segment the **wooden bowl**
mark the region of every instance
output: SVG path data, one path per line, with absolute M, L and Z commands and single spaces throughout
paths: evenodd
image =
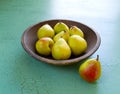
M 40 61 L 50 64 L 57 65 L 66 65 L 73 64 L 79 62 L 84 59 L 88 58 L 90 56 L 99 48 L 101 41 L 100 35 L 92 29 L 86 25 L 82 23 L 74 21 L 61 19 L 55 19 L 53 20 L 49 20 L 41 22 L 32 26 L 31 26 L 25 30 L 22 36 L 22 38 L 21 43 L 26 52 L 31 56 L 35 58 Z M 85 37 L 84 37 L 87 42 L 88 46 L 86 52 L 83 54 L 77 57 L 73 56 L 72 56 L 67 60 L 56 60 L 52 58 L 52 55 L 51 57 L 47 57 L 41 56 L 37 53 L 35 48 L 35 44 L 38 39 L 37 36 L 37 32 L 38 28 L 47 23 L 48 24 L 52 26 L 53 27 L 57 22 L 61 22 L 60 21 L 65 23 L 66 24 L 70 27 L 74 25 L 80 28 L 84 33 Z

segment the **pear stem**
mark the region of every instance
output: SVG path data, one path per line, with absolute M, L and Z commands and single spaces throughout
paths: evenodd
M 96 60 L 99 61 L 99 56 L 98 54 Z

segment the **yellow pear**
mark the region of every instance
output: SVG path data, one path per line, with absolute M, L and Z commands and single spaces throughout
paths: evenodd
M 53 39 L 55 42 L 60 38 L 66 39 L 64 40 L 67 41 L 69 37 L 69 33 L 65 31 L 62 31 L 60 32 L 53 37 Z
M 69 46 L 66 41 L 62 38 L 59 38 L 54 44 L 52 48 L 52 55 L 54 59 L 60 60 L 64 60 L 70 58 L 71 54 L 71 50 Z
M 87 44 L 86 40 L 78 35 L 73 35 L 69 37 L 68 42 L 69 45 L 73 54 L 73 55 L 77 56 L 85 52 L 87 48 Z
M 51 38 L 47 37 L 42 37 L 44 38 L 40 38 L 36 43 L 35 47 L 37 52 L 42 55 L 47 56 L 51 54 L 52 49 L 54 42 Z
M 70 35 L 78 35 L 82 37 L 83 38 L 84 38 L 84 34 L 82 30 L 76 26 L 72 26 L 69 31 Z
M 64 31 L 69 32 L 69 28 L 66 24 L 62 22 L 60 22 L 56 23 L 56 25 L 54 27 L 55 32 L 56 34 L 62 31 Z
M 55 33 L 52 27 L 48 24 L 45 24 L 39 28 L 37 32 L 37 34 L 38 38 L 47 37 L 53 38 L 51 37 L 53 37 Z

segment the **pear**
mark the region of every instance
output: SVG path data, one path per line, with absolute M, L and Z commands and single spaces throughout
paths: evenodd
M 78 35 L 73 35 L 69 37 L 68 42 L 69 45 L 73 54 L 73 55 L 77 56 L 85 52 L 87 48 L 87 44 L 86 40 Z
M 62 31 L 60 32 L 53 37 L 53 39 L 55 42 L 60 38 L 66 39 L 64 40 L 67 41 L 69 37 L 69 33 L 65 31 Z
M 37 32 L 37 34 L 38 38 L 47 37 L 53 38 L 51 37 L 53 37 L 55 33 L 52 27 L 48 24 L 45 24 L 39 28 Z
M 72 26 L 69 31 L 70 35 L 76 35 L 74 34 L 81 36 L 83 38 L 84 38 L 84 34 L 82 30 L 76 26 Z
M 82 64 L 79 68 L 79 73 L 82 78 L 87 81 L 92 83 L 93 82 L 94 82 L 100 78 L 101 74 L 101 64 L 99 60 L 99 56 L 98 54 L 96 59 L 93 59 L 95 58 L 89 59 Z
M 54 44 L 52 48 L 52 55 L 54 59 L 61 60 L 66 60 L 66 59 L 70 58 L 71 54 L 71 50 L 69 46 L 66 41 L 62 38 L 59 38 Z
M 42 37 L 44 38 L 40 38 L 36 43 L 35 47 L 37 52 L 42 55 L 45 56 L 47 56 L 51 54 L 52 49 L 54 42 L 51 38 L 47 37 Z
M 59 22 L 55 24 L 54 29 L 56 34 L 62 31 L 66 31 L 69 32 L 69 28 L 66 24 L 62 22 Z

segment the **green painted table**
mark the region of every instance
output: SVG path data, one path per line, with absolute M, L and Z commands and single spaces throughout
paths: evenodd
M 112 94 L 120 92 L 120 49 L 119 51 L 120 45 L 120 10 L 119 6 L 120 0 L 0 0 L 0 94 Z M 94 29 L 100 34 L 101 38 L 101 43 L 100 47 L 90 58 L 96 57 L 97 54 L 99 54 L 102 67 L 102 76 L 97 82 L 92 84 L 88 83 L 81 79 L 78 73 L 78 69 L 81 62 L 77 64 L 69 66 L 55 66 L 46 64 L 38 61 L 28 55 L 23 49 L 21 45 L 21 37 L 25 29 L 30 26 L 41 21 L 52 19 L 59 19 L 57 18 L 64 19 L 68 19 L 78 21 L 88 25 Z

